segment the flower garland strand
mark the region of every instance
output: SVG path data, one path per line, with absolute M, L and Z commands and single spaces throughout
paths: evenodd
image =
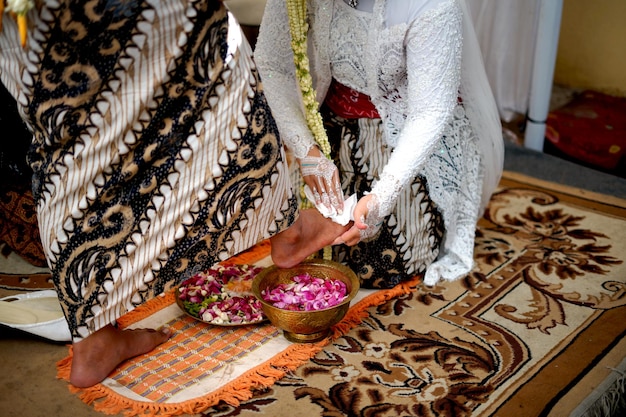
M 34 0 L 6 0 L 6 7 L 5 4 L 5 0 L 0 0 L 0 32 L 2 29 L 2 15 L 5 11 L 11 15 L 17 22 L 22 48 L 26 46 L 27 36 L 27 19 L 26 15 L 34 6 Z
M 296 76 L 302 94 L 307 124 L 322 152 L 328 158 L 330 158 L 330 144 L 325 130 L 323 125 L 323 121 L 318 109 L 319 106 L 316 100 L 316 95 L 313 85 L 309 67 L 309 61 L 307 53 L 307 40 L 308 24 L 306 21 L 306 0 L 287 0 L 287 9 L 288 13 L 291 38 L 291 45 L 294 57 L 294 62 L 296 69 Z
M 291 43 L 296 71 L 296 77 L 298 81 L 302 96 L 305 109 L 305 116 L 309 129 L 312 133 L 315 140 L 323 154 L 329 159 L 331 150 L 327 134 L 323 125 L 323 119 L 318 109 L 318 105 L 310 71 L 310 65 L 307 53 L 307 40 L 308 24 L 306 19 L 307 9 L 306 0 L 286 0 L 291 38 Z M 328 260 L 332 258 L 332 249 L 329 245 L 323 248 L 323 258 Z M 311 202 L 307 202 L 302 189 L 301 191 L 304 206 L 314 206 Z

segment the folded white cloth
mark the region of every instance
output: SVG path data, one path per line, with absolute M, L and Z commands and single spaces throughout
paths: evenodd
M 44 290 L 35 292 L 13 295 L 0 299 L 0 324 L 54 341 L 63 342 L 71 341 L 71 336 L 68 324 L 65 318 L 55 290 Z
M 337 212 L 334 207 L 328 207 L 322 203 L 316 204 L 316 207 L 321 214 L 326 218 L 331 218 L 335 222 L 343 226 L 347 225 L 349 222 L 354 220 L 353 214 L 357 203 L 358 202 L 356 194 L 352 194 L 351 196 L 344 200 L 344 206 L 342 214 Z M 305 184 L 304 189 L 305 195 L 310 202 L 316 202 L 313 194 L 309 187 Z

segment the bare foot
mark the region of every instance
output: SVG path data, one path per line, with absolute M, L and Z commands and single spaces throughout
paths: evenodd
M 152 350 L 170 337 L 169 328 L 158 331 L 145 329 L 131 330 L 121 330 L 109 325 L 73 345 L 73 351 L 72 366 L 70 376 L 70 383 L 77 387 L 84 388 L 97 384 L 106 378 L 121 362 Z
M 296 222 L 288 229 L 278 234 L 271 238 L 271 254 L 274 264 L 281 268 L 287 268 L 295 266 L 312 254 L 326 246 L 331 245 L 341 234 L 350 229 L 351 223 L 345 226 L 341 225 L 323 217 L 316 208 L 301 210 L 300 215 Z

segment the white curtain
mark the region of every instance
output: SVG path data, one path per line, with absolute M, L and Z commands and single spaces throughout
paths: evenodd
M 472 16 L 482 52 L 488 77 L 497 103 L 500 116 L 503 121 L 509 122 L 519 114 L 526 115 L 529 105 L 529 97 L 539 14 L 540 0 L 466 0 Z

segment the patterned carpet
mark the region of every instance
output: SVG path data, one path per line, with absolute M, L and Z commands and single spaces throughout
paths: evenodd
M 336 340 L 308 363 L 274 385 L 236 407 L 223 405 L 206 412 L 205 416 L 293 415 L 295 409 L 300 415 L 348 416 L 544 416 L 593 415 L 594 405 L 581 402 L 623 361 L 626 344 L 623 339 L 626 328 L 626 266 L 623 261 L 626 253 L 626 202 L 585 193 L 579 190 L 568 190 L 507 174 L 479 226 L 476 254 L 479 269 L 463 280 L 430 288 L 418 286 L 415 292 L 372 309 L 361 324 Z
M 463 280 L 430 287 L 419 285 L 411 292 L 369 309 L 360 323 L 332 341 L 309 361 L 272 384 L 256 387 L 251 398 L 229 404 L 222 402 L 200 411 L 203 416 L 316 416 L 610 416 L 624 401 L 624 363 L 626 319 L 626 201 L 554 184 L 507 172 L 478 227 L 476 250 L 477 269 Z M 7 288 L 7 276 L 0 277 L 0 287 Z

